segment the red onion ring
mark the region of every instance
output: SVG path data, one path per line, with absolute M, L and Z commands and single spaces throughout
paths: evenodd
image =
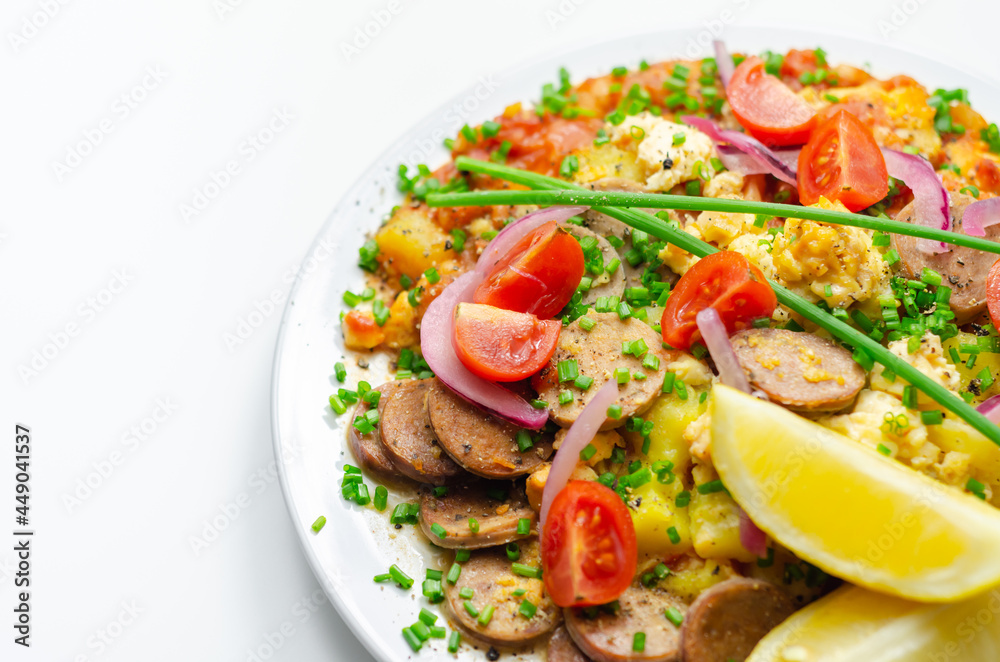
M 740 523 L 739 527 L 740 539 L 742 545 L 746 550 L 760 558 L 767 558 L 767 536 L 750 518 L 744 510 L 740 507 L 739 514 Z
M 503 229 L 487 246 L 473 271 L 467 272 L 448 285 L 438 297 L 430 304 L 421 321 L 420 340 L 422 354 L 429 367 L 442 382 L 460 396 L 519 426 L 536 430 L 544 426 L 549 416 L 546 409 L 536 409 L 520 396 L 501 386 L 475 375 L 462 364 L 454 349 L 453 342 L 454 309 L 458 303 L 471 302 L 476 288 L 483 280 L 497 260 L 527 234 L 546 222 L 564 220 L 587 209 L 587 207 L 566 207 L 558 206 L 537 211 L 522 218 Z
M 521 238 L 542 225 L 550 221 L 562 222 L 587 210 L 584 206 L 556 206 L 538 210 L 527 215 L 502 229 L 485 248 L 476 265 L 476 271 L 485 277 L 498 260 L 508 252 Z
M 1000 395 L 995 395 L 986 400 L 977 407 L 977 411 L 994 423 L 1000 425 Z
M 539 523 L 539 530 L 543 530 L 549 508 L 556 495 L 565 487 L 580 459 L 580 453 L 593 439 L 607 419 L 607 410 L 618 398 L 618 387 L 617 380 L 609 379 L 587 404 L 569 429 L 553 460 L 543 491 Z
M 708 306 L 696 314 L 697 327 L 719 373 L 720 378 L 723 384 L 750 394 L 751 390 L 749 383 L 729 340 L 729 334 L 717 310 Z
M 981 237 L 985 237 L 985 229 L 1000 222 L 1000 196 L 972 202 L 966 209 L 963 215 L 962 227 L 966 235 Z
M 921 157 L 882 147 L 888 174 L 893 177 L 902 180 L 914 193 L 915 217 L 918 224 L 950 231 L 952 227 L 949 209 L 949 200 L 947 191 L 930 163 Z M 919 243 L 921 249 L 930 253 L 942 253 L 949 250 L 947 243 L 923 239 Z
M 724 90 L 728 88 L 729 82 L 734 72 L 735 68 L 732 58 L 722 40 L 714 40 L 713 44 L 715 55 L 716 65 Z
M 737 131 L 720 129 L 716 123 L 708 119 L 690 115 L 686 115 L 681 118 L 684 123 L 697 129 L 706 134 L 717 144 L 728 144 L 750 157 L 767 173 L 793 186 L 797 186 L 795 169 L 790 167 L 773 151 L 751 136 Z

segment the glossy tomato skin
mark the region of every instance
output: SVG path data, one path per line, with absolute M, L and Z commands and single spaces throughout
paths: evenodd
M 993 265 L 987 275 L 986 284 L 987 304 L 989 315 L 995 327 L 1000 321 L 1000 258 Z
M 532 314 L 514 312 L 486 305 L 462 303 L 456 306 L 453 330 L 453 341 L 458 358 L 474 374 L 491 381 L 510 382 L 524 379 L 536 373 L 546 365 L 555 351 L 562 324 L 557 320 L 540 320 Z
M 561 311 L 573 296 L 584 273 L 585 265 L 583 251 L 578 242 L 572 235 L 552 221 L 541 226 L 523 238 L 502 258 L 475 291 L 474 302 L 514 311 L 534 314 L 541 319 L 549 319 Z
M 811 107 L 778 78 L 766 72 L 764 61 L 757 57 L 748 57 L 735 69 L 726 93 L 733 112 L 740 123 L 748 132 L 766 145 L 773 146 L 801 145 L 807 141 L 815 120 L 815 113 Z
M 545 587 L 552 600 L 561 607 L 581 607 L 605 604 L 618 598 L 632 583 L 637 568 L 637 545 L 634 527 L 627 507 L 615 492 L 599 483 L 591 481 L 570 481 L 552 502 L 542 533 L 541 552 Z
M 678 349 L 687 350 L 700 338 L 696 321 L 697 313 L 709 306 L 716 309 L 730 334 L 738 330 L 749 327 L 755 319 L 772 316 L 777 304 L 776 296 L 761 271 L 741 254 L 731 251 L 721 251 L 702 258 L 681 277 L 667 300 L 661 320 L 663 341 Z
M 888 175 L 884 157 L 869 128 L 853 114 L 845 109 L 841 109 L 816 128 L 799 155 L 797 179 L 800 202 L 804 205 L 815 204 L 821 196 L 831 201 L 839 201 L 852 212 L 867 208 L 884 198 L 888 192 Z

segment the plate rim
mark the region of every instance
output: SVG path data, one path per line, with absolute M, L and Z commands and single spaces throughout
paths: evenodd
M 311 570 L 341 618 L 368 653 L 384 662 L 392 662 L 393 656 L 384 638 L 370 628 L 366 619 L 360 617 L 361 610 L 356 602 L 341 594 L 322 570 L 322 565 L 310 542 L 309 531 L 299 525 L 301 515 L 292 491 L 282 450 L 282 440 L 279 433 L 281 416 L 278 378 L 286 350 L 286 333 L 305 274 L 300 270 L 292 283 L 280 320 L 271 367 L 270 392 L 270 411 L 272 446 L 282 496 L 296 532 L 296 536 Z M 739 40 L 741 33 L 772 32 L 776 44 L 794 43 L 816 38 L 830 37 L 854 43 L 858 46 L 875 46 L 939 65 L 967 76 L 986 88 L 1000 95 L 1000 79 L 993 80 L 986 73 L 938 53 L 927 55 L 908 45 L 856 35 L 843 30 L 819 28 L 790 24 L 770 25 L 758 22 L 729 24 L 724 35 L 726 41 Z M 345 191 L 322 223 L 304 255 L 312 255 L 322 244 L 337 220 L 366 187 L 411 141 L 412 136 L 438 123 L 447 110 L 475 92 L 477 83 L 473 82 L 430 111 L 415 123 L 405 127 L 396 140 L 380 152 Z M 515 79 L 525 71 L 562 58 L 568 59 L 595 48 L 607 48 L 634 39 L 648 39 L 656 36 L 675 37 L 700 33 L 706 27 L 693 21 L 687 21 L 681 25 L 651 30 L 622 30 L 584 46 L 570 45 L 550 49 L 529 60 L 522 60 L 493 74 L 502 80 Z

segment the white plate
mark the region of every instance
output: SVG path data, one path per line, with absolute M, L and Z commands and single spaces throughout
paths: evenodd
M 339 324 L 344 289 L 362 290 L 363 274 L 357 266 L 358 248 L 400 198 L 394 184 L 399 163 L 440 165 L 448 156 L 441 142 L 459 129 L 453 109 L 457 103 L 471 111 L 470 126 L 499 115 L 505 106 L 516 101 L 537 99 L 544 83 L 556 81 L 559 66 L 567 66 L 575 81 L 605 73 L 618 64 L 633 67 L 643 58 L 651 62 L 682 56 L 692 43 L 707 39 L 707 30 L 665 30 L 620 38 L 549 58 L 479 83 L 415 125 L 369 168 L 336 207 L 307 256 L 283 316 L 277 344 L 272 383 L 272 429 L 282 489 L 307 558 L 332 603 L 361 642 L 379 661 L 402 660 L 413 656 L 401 635 L 401 629 L 413 623 L 421 606 L 427 606 L 419 590 L 425 569 L 433 560 L 429 546 L 408 526 L 398 533 L 389 526 L 387 515 L 343 501 L 338 490 L 344 462 L 353 462 L 344 440 L 348 415 L 336 418 L 326 400 L 338 386 L 333 376 L 333 364 L 345 356 Z M 908 73 L 930 89 L 967 87 L 974 107 L 992 121 L 1000 117 L 1000 90 L 991 83 L 918 54 L 845 36 L 788 29 L 755 27 L 730 29 L 726 42 L 732 51 L 753 52 L 822 46 L 833 61 L 861 66 L 870 61 L 873 74 L 880 78 Z M 358 370 L 353 357 L 347 356 L 350 386 L 363 378 L 375 386 L 386 379 L 386 357 L 374 357 L 368 371 Z M 416 581 L 410 592 L 371 581 L 395 562 Z M 449 658 L 442 640 L 434 640 L 414 658 L 427 660 Z M 327 525 L 317 536 L 309 528 L 319 515 L 327 516 Z M 465 648 L 459 659 L 484 659 L 483 652 Z M 541 658 L 528 652 L 524 658 Z

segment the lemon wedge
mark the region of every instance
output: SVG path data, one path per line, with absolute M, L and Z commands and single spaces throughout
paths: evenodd
M 852 586 L 840 589 L 796 613 L 767 635 L 754 649 L 747 662 L 908 662 L 916 660 L 932 662 L 995 662 L 1000 659 L 1000 588 L 955 604 L 932 604 L 918 603 Z
M 713 463 L 728 490 L 756 524 L 788 549 L 829 573 L 864 587 L 920 601 L 953 602 L 1000 584 L 1000 511 L 976 498 L 935 481 L 844 436 L 779 407 L 725 386 L 714 386 L 711 418 Z

